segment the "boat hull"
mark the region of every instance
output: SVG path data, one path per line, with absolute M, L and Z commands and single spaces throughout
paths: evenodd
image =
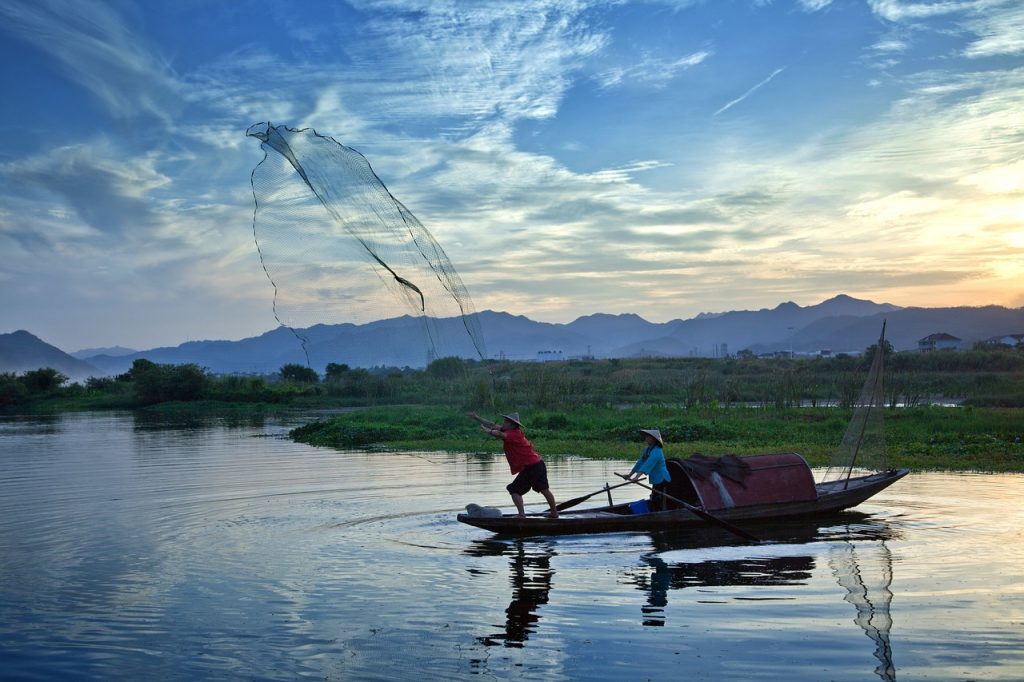
M 508 514 L 498 517 L 474 516 L 463 512 L 457 516 L 458 521 L 503 535 L 524 537 L 529 536 L 682 529 L 690 527 L 703 527 L 716 525 L 698 515 L 685 509 L 637 514 L 630 513 L 628 504 L 622 504 L 589 509 L 563 511 L 558 518 L 552 519 L 543 514 L 535 514 L 524 517 Z M 847 481 L 816 484 L 817 498 L 812 500 L 741 506 L 720 509 L 710 512 L 718 519 L 731 523 L 764 523 L 782 519 L 809 518 L 832 514 L 855 507 L 910 473 L 906 468 L 851 478 Z

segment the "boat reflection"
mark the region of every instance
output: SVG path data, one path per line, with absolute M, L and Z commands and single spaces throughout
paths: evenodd
M 858 513 L 850 511 L 824 522 L 777 525 L 756 529 L 765 542 L 758 545 L 737 545 L 734 536 L 712 528 L 683 534 L 650 533 L 652 551 L 640 558 L 640 564 L 624 573 L 623 580 L 645 594 L 645 602 L 640 608 L 642 625 L 664 627 L 670 594 L 674 590 L 708 587 L 801 585 L 811 580 L 819 563 L 825 562 L 839 585 L 847 590 L 844 599 L 856 608 L 855 622 L 875 644 L 874 655 L 880 663 L 873 672 L 887 682 L 896 680 L 891 646 L 892 556 L 885 542 L 895 537 L 887 524 Z M 549 602 L 555 571 L 552 565 L 558 540 L 477 541 L 465 552 L 475 556 L 509 556 L 512 598 L 505 612 L 505 631 L 476 638 L 486 646 L 523 647 L 541 619 L 540 608 Z
M 654 534 L 651 539 L 656 552 L 642 559 L 649 568 L 633 575 L 633 583 L 647 594 L 647 602 L 641 609 L 644 625 L 664 626 L 669 590 L 698 587 L 772 585 L 797 585 L 810 579 L 818 561 L 824 558 L 839 585 L 847 590 L 844 600 L 856 607 L 855 622 L 875 644 L 874 656 L 880 662 L 874 672 L 880 679 L 890 682 L 896 679 L 891 646 L 892 556 L 886 542 L 895 536 L 887 525 L 857 512 L 848 512 L 824 524 L 796 523 L 757 530 L 764 541 L 761 545 L 714 544 L 716 536 Z M 732 540 L 715 530 L 719 540 Z
M 644 625 L 660 626 L 665 624 L 664 610 L 669 591 L 692 588 L 726 586 L 777 586 L 797 584 L 809 580 L 816 565 L 815 550 L 798 548 L 817 542 L 855 535 L 873 538 L 884 529 L 863 525 L 864 515 L 851 513 L 843 515 L 841 525 L 802 522 L 759 527 L 756 534 L 763 539 L 760 545 L 737 545 L 735 537 L 719 529 L 711 528 L 685 533 L 651 533 L 653 552 L 641 558 L 643 565 L 630 572 L 626 579 L 648 594 Z

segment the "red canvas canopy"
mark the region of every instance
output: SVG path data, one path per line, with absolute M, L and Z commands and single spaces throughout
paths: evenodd
M 686 473 L 700 504 L 709 511 L 754 505 L 817 500 L 817 494 L 812 472 L 802 456 L 795 453 L 780 453 L 744 457 L 740 459 L 750 467 L 749 473 L 741 483 L 714 471 L 702 478 Z

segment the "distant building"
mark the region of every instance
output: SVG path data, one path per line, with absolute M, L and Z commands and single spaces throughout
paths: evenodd
M 961 339 L 946 333 L 934 333 L 918 341 L 918 348 L 920 352 L 926 352 L 940 350 L 960 350 Z
M 998 336 L 987 339 L 983 342 L 985 345 L 1004 346 L 1015 347 L 1024 343 L 1024 334 L 1008 334 L 1006 335 Z
M 536 359 L 539 362 L 546 362 L 559 361 L 563 360 L 563 351 L 559 350 L 542 350 L 537 352 Z

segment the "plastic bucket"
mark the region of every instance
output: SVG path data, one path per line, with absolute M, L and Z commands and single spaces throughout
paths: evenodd
M 648 503 L 647 499 L 642 499 L 628 504 L 632 514 L 645 514 L 649 512 Z

